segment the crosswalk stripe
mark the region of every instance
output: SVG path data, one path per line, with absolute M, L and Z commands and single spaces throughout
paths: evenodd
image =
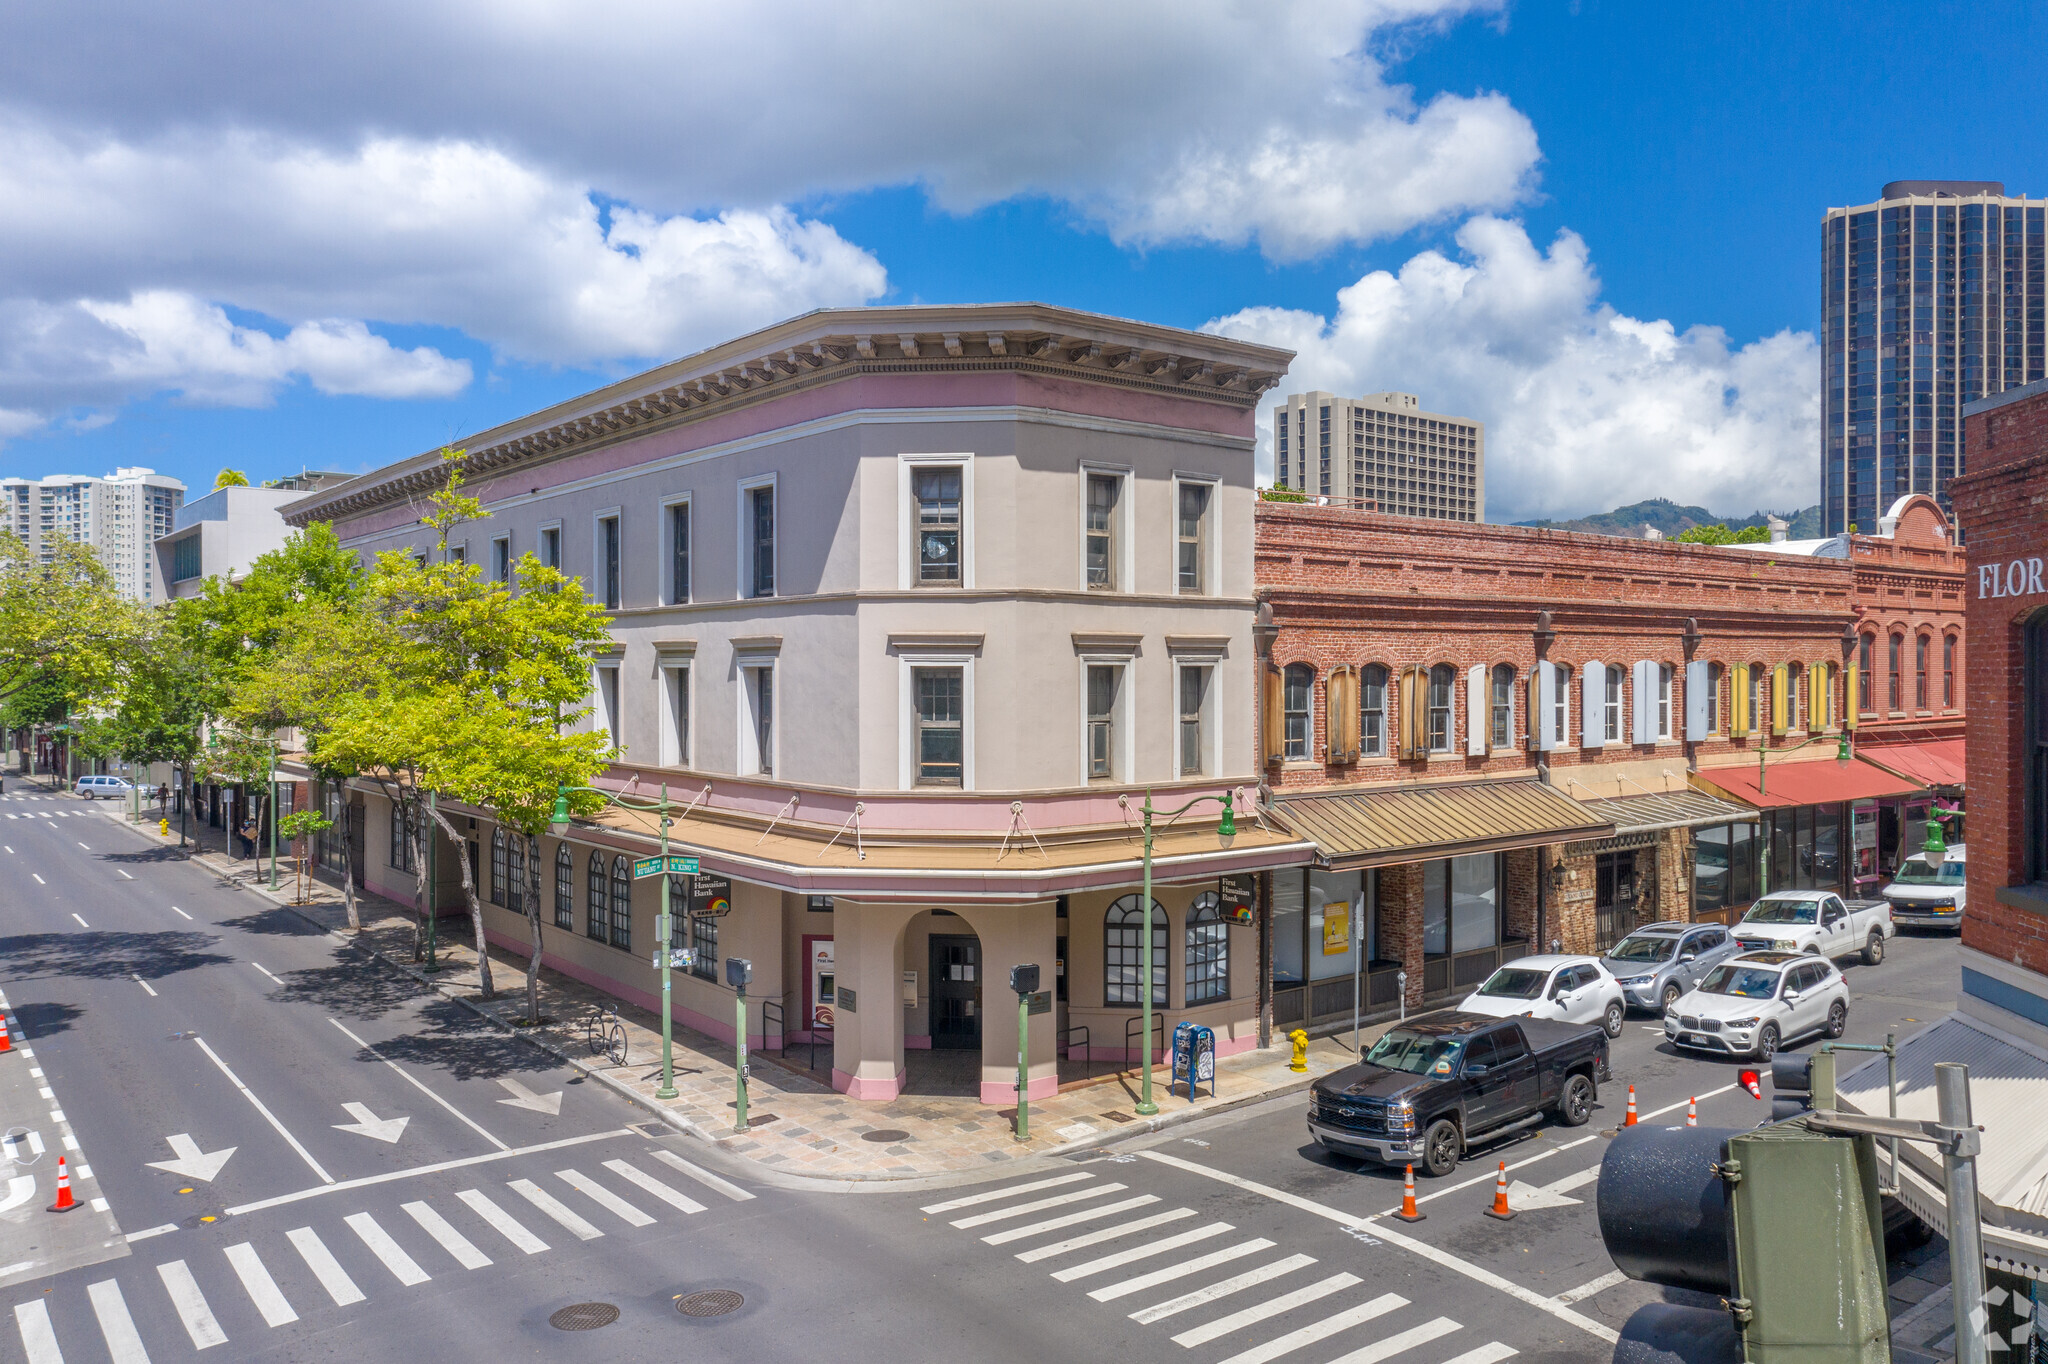
M 556 1171 L 557 1177 L 634 1227 L 650 1225 L 656 1220 L 573 1168 Z
M 1196 1229 L 1054 1272 L 1051 1277 L 1060 1282 L 1068 1282 L 1226 1233 L 1233 1229 L 1229 1223 L 1216 1222 Z
M 1460 1324 L 1448 1318 L 1440 1317 L 1365 1346 L 1342 1357 L 1332 1364 L 1376 1364 L 1406 1350 L 1460 1330 Z
M 1082 1172 L 1011 1186 L 922 1207 L 919 1211 L 928 1215 L 934 1215 L 1004 1199 L 1036 1191 L 1094 1179 L 1093 1173 Z
M 356 1213 L 343 1218 L 345 1222 L 372 1252 L 402 1284 L 412 1287 L 431 1278 L 368 1213 Z
M 604 1166 L 619 1176 L 638 1186 L 650 1194 L 688 1214 L 700 1213 L 706 1210 L 703 1205 L 622 1160 L 605 1160 Z
M 1121 1224 L 1018 1253 L 1015 1257 L 1022 1262 L 1031 1263 L 1148 1229 L 1157 1226 L 1197 1215 L 1194 1209 L 1181 1208 L 1132 1222 Z
M 149 1364 L 149 1357 L 133 1321 L 117 1282 L 110 1279 L 88 1285 L 88 1295 L 113 1364 Z
M 1058 1206 L 1062 1206 L 1125 1190 L 1127 1186 L 1121 1183 L 1110 1183 L 1095 1186 L 1076 1192 L 1040 1199 L 1035 1201 L 952 1221 L 950 1225 L 956 1228 L 964 1229 L 1031 1213 Z
M 595 1239 L 604 1235 L 601 1231 L 530 1180 L 520 1179 L 511 1182 L 507 1185 L 571 1233 L 584 1240 Z
M 654 1157 L 661 1160 L 697 1181 L 735 1201 L 744 1201 L 754 1199 L 754 1194 L 685 1160 L 668 1149 L 657 1148 L 652 1153 Z
M 404 1210 L 455 1259 L 466 1268 L 473 1270 L 493 1264 L 492 1260 L 464 1237 L 433 1208 L 422 1200 L 401 1205 Z
M 249 1296 L 268 1326 L 275 1328 L 298 1320 L 298 1316 L 272 1278 L 251 1244 L 244 1242 L 226 1248 L 224 1253 Z
M 288 1238 L 337 1306 L 363 1301 L 365 1296 L 313 1230 L 307 1226 L 289 1231 Z
M 517 1248 L 528 1254 L 537 1254 L 547 1250 L 548 1246 L 479 1191 L 474 1189 L 461 1192 L 456 1196 Z
M 1479 1347 L 1444 1362 L 1444 1364 L 1496 1364 L 1518 1354 L 1518 1350 L 1497 1341 Z
M 1190 1308 L 1208 1303 L 1315 1263 L 1315 1258 L 1305 1254 L 1297 1254 L 1245 1272 L 1148 1308 L 1130 1314 L 1131 1319 L 1142 1324 L 1152 1324 Z
M 225 1343 L 227 1337 L 214 1316 L 186 1262 L 181 1259 L 158 1265 L 157 1270 L 168 1295 L 196 1350 L 201 1350 Z
M 1174 1336 L 1174 1343 L 1187 1347 L 1203 1344 L 1246 1326 L 1290 1310 L 1361 1282 L 1358 1277 L 1347 1272 L 1338 1274 L 1308 1286 L 1252 1306 Z
M 1260 1238 L 1213 1252 L 1095 1290 L 1089 1293 L 1091 1299 L 1104 1302 L 1112 1301 L 1175 1279 L 1271 1248 L 1275 1243 L 1268 1239 Z
M 1159 1201 L 1157 1195 L 1140 1195 L 1133 1198 L 1072 1213 L 995 1233 L 981 1238 L 985 1244 L 998 1245 L 1108 1216 L 1137 1207 L 1150 1205 Z
M 30 1364 L 63 1364 L 63 1359 L 44 1301 L 39 1298 L 15 1306 L 15 1315 L 25 1354 Z
M 1253 1347 L 1229 1358 L 1222 1364 L 1264 1364 L 1367 1321 L 1408 1305 L 1408 1300 L 1396 1294 L 1388 1293 Z M 1367 1350 L 1384 1350 L 1384 1354 L 1373 1354 L 1370 1358 L 1379 1359 L 1419 1342 L 1458 1328 L 1456 1323 L 1439 1318 L 1437 1322 L 1369 1346 Z M 1363 1363 L 1367 1355 L 1362 1351 L 1348 1357 Z M 1433 1330 L 1439 1323 L 1443 1323 L 1443 1329 Z

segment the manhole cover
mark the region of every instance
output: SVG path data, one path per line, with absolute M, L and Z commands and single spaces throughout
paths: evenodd
M 583 1331 L 597 1329 L 612 1324 L 620 1317 L 620 1309 L 611 1303 L 586 1302 L 562 1307 L 549 1316 L 549 1324 L 557 1329 L 567 1331 Z
M 872 1129 L 860 1135 L 863 1141 L 879 1144 L 894 1144 L 907 1141 L 911 1135 L 906 1131 L 897 1129 Z
M 682 1315 L 698 1318 L 711 1317 L 728 1314 L 744 1305 L 744 1297 L 738 1291 L 720 1289 L 699 1292 L 680 1297 L 676 1301 L 677 1309 Z
M 1121 1124 L 1125 1124 L 1135 1121 L 1134 1115 L 1120 1112 L 1106 1112 L 1099 1115 L 1104 1119 Z

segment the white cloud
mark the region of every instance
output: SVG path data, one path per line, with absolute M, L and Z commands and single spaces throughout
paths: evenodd
M 1575 516 L 1660 496 L 1730 514 L 1808 506 L 1818 498 L 1818 348 L 1811 333 L 1787 331 L 1735 348 L 1719 328 L 1699 325 L 1680 333 L 1669 321 L 1632 319 L 1603 302 L 1586 244 L 1569 230 L 1540 251 L 1519 223 L 1480 216 L 1458 230 L 1459 259 L 1432 250 L 1416 254 L 1395 273 L 1374 271 L 1338 293 L 1335 319 L 1297 310 L 1251 309 L 1211 322 L 1212 331 L 1292 347 L 1299 354 L 1282 391 L 1324 390 L 1353 395 L 1397 389 L 1419 394 L 1426 409 L 1476 417 L 1487 422 L 1487 519 L 1496 521 Z M 1261 432 L 1263 465 L 1270 474 L 1269 420 Z

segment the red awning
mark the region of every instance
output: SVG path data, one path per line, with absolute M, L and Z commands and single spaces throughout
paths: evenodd
M 1760 809 L 1797 807 L 1873 798 L 1918 794 L 1925 789 L 1920 783 L 1896 775 L 1857 757 L 1846 763 L 1828 759 L 1799 762 L 1781 762 L 1770 765 L 1763 789 L 1759 789 L 1755 764 L 1704 769 L 1691 774 L 1695 783 Z
M 1965 745 L 1962 739 L 1867 748 L 1861 751 L 1860 757 L 1899 776 L 1918 781 L 1924 786 L 1963 786 L 1965 782 Z

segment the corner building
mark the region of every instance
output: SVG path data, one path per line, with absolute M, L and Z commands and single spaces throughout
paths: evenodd
M 1260 968 L 1255 930 L 1227 911 L 1224 893 L 1307 854 L 1303 842 L 1257 815 L 1252 650 L 1255 405 L 1292 359 L 1287 351 L 1037 305 L 860 309 L 814 312 L 467 438 L 470 486 L 489 511 L 450 551 L 501 577 L 528 551 L 576 578 L 613 619 L 611 648 L 593 662 L 594 717 L 622 750 L 601 785 L 643 799 L 666 791 L 687 806 L 672 828 L 674 850 L 701 858 L 674 931 L 698 962 L 675 986 L 676 1019 L 729 1040 L 735 1015 L 721 957 L 752 961 L 750 1045 L 771 1050 L 818 1041 L 835 1087 L 859 1099 L 892 1100 L 908 1083 L 1014 1103 L 1017 1043 L 1010 966 L 1039 963 L 1050 1008 L 1029 1018 L 1030 1093 L 1041 1097 L 1094 1060 L 1122 1060 L 1139 1046 L 1140 806 L 1233 795 L 1236 835 L 1219 835 L 1217 800 L 1160 832 L 1155 853 L 1154 998 L 1162 1020 L 1210 1024 L 1223 1054 L 1257 1045 Z M 629 861 L 656 848 L 654 821 L 613 810 L 560 840 L 511 838 L 475 809 L 469 848 L 438 853 L 435 896 L 459 905 L 456 855 L 474 859 L 494 942 L 526 952 L 521 896 L 539 893 L 552 915 L 548 964 L 628 1000 L 658 1009 L 657 880 L 634 881 Z M 293 525 L 324 519 L 357 551 L 426 551 L 413 500 L 443 477 L 429 452 L 319 492 L 285 509 Z M 383 799 L 363 787 L 322 797 L 357 804 L 369 888 L 407 902 L 414 882 Z

